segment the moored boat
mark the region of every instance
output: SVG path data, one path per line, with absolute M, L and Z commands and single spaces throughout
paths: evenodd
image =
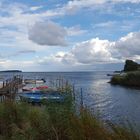
M 48 88 L 48 86 L 39 86 L 37 87 L 36 88 L 36 89 L 41 90 L 49 89 Z
M 64 96 L 57 92 L 55 92 L 51 94 L 44 94 L 40 92 L 33 93 L 31 92 L 26 92 L 28 93 L 23 93 L 19 95 L 22 102 L 23 101 L 30 103 L 41 103 L 43 101 L 48 101 L 59 102 L 63 102 L 64 100 Z
M 45 83 L 47 81 L 44 79 L 25 79 L 24 82 L 26 84 L 38 84 Z
M 22 88 L 22 91 L 37 91 L 44 90 L 48 89 L 48 86 L 40 86 L 32 88 L 28 88 L 26 87 Z

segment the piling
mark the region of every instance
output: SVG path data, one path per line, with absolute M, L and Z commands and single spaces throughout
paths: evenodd
M 15 76 L 12 78 L 8 79 L 4 81 L 3 82 L 2 87 L 0 89 L 0 102 L 4 102 L 6 99 L 10 99 L 11 100 L 15 99 L 16 94 L 20 86 L 21 84 L 22 86 L 22 76 L 18 75 L 16 76 Z

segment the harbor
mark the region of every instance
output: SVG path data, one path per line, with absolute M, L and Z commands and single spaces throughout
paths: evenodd
M 4 80 L 6 81 L 1 81 L 0 96 L 0 102 L 5 102 L 3 101 L 9 100 L 25 102 L 33 104 L 38 104 L 40 105 L 43 101 L 60 102 L 58 103 L 63 102 L 66 97 L 68 92 L 70 92 L 72 93 L 72 87 L 69 82 L 63 79 L 64 78 L 55 79 L 47 81 L 44 79 L 38 79 L 34 78 L 30 79 L 23 79 L 25 78 L 21 75 L 16 75 L 9 79 Z M 70 94 L 73 95 L 75 95 L 74 94 Z
M 106 120 L 109 119 L 103 113 L 109 113 L 106 115 L 112 115 L 122 113 L 132 113 L 130 112 L 118 112 L 118 109 L 123 109 L 121 108 L 115 109 L 114 114 L 111 113 L 110 107 L 112 102 L 114 106 L 112 107 L 113 111 L 115 106 L 116 101 L 110 101 L 117 98 L 121 95 L 117 91 L 125 90 L 128 92 L 129 90 L 122 87 L 111 86 L 108 82 L 109 78 L 105 72 L 89 72 L 83 73 L 79 72 L 71 73 L 54 73 L 50 73 L 46 72 L 42 73 L 34 72 L 36 73 L 24 73 L 23 71 L 22 75 L 10 74 L 8 73 L 2 74 L 6 77 L 4 81 L 1 82 L 3 88 L 1 88 L 3 100 L 1 100 L 0 109 L 1 114 L 0 118 L 1 136 L 8 137 L 8 139 L 14 136 L 14 137 L 18 138 L 18 136 L 22 138 L 28 139 L 30 137 L 34 140 L 39 140 L 37 139 L 45 140 L 46 137 L 51 139 L 55 139 L 58 137 L 64 139 L 72 139 L 68 137 L 72 134 L 75 140 L 78 139 L 77 130 L 80 131 L 78 134 L 86 138 L 88 134 L 87 127 L 85 127 L 85 123 L 91 131 L 88 137 L 92 137 L 94 132 L 98 135 L 94 135 L 95 137 L 102 138 L 102 134 L 104 133 L 105 140 L 108 140 L 108 137 L 121 137 L 110 128 L 111 132 L 104 128 L 109 125 Z M 129 139 L 130 136 L 134 138 L 133 133 L 129 136 L 126 127 L 124 130 L 122 126 L 121 130 L 116 127 L 117 131 L 121 131 L 125 132 L 126 139 Z M 100 109 L 99 110 L 101 114 L 96 115 L 96 109 Z M 115 93 L 110 93 L 112 87 L 114 89 Z M 119 98 L 119 104 L 125 98 Z M 133 89 L 129 92 L 140 92 Z M 11 87 L 16 85 L 16 89 Z M 92 107 L 94 107 L 94 112 L 92 112 Z M 131 117 L 130 115 L 135 115 L 135 113 L 128 115 Z M 81 133 L 85 130 L 85 134 Z M 132 95 L 134 99 L 132 93 L 128 96 Z M 139 95 L 137 94 L 137 100 Z M 104 123 L 100 123 L 101 120 Z M 112 121 L 113 124 L 116 121 Z M 34 132 L 30 132 L 31 129 Z M 124 95 L 127 97 L 127 94 Z M 45 81 L 41 79 L 45 79 Z M 114 95 L 114 99 L 112 96 Z

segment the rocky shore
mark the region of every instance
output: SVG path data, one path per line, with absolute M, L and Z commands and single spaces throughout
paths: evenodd
M 122 73 L 112 76 L 110 83 L 116 85 L 120 85 L 132 87 L 136 87 L 140 88 L 140 75 L 139 64 L 138 64 L 135 62 L 131 60 L 126 60 L 125 64 L 124 69 L 122 72 Z

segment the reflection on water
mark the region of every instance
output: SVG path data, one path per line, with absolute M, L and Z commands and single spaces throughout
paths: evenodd
M 51 79 L 55 79 L 59 77 L 62 77 L 69 80 L 70 81 L 75 84 L 76 88 L 82 87 L 83 89 L 84 104 L 88 107 L 93 111 L 99 112 L 99 116 L 104 120 L 110 120 L 114 122 L 120 122 L 120 120 L 125 120 L 127 119 L 134 124 L 134 121 L 140 129 L 140 90 L 127 88 L 119 86 L 112 86 L 107 82 L 111 79 L 105 75 L 109 72 L 71 72 L 65 73 L 67 72 L 57 73 L 50 73 L 52 72 L 47 73 L 43 72 L 45 73 L 23 73 L 24 77 L 27 78 L 36 78 L 34 77 L 40 78 Z M 13 74 L 3 73 L 1 73 L 0 77 L 8 77 Z

